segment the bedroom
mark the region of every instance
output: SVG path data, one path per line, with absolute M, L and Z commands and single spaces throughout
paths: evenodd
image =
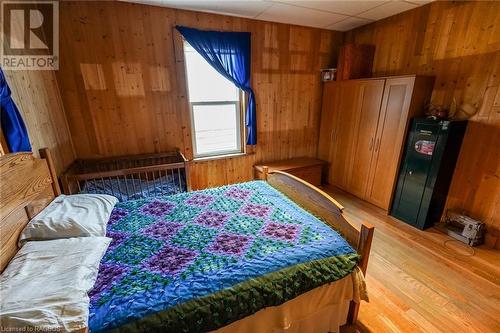
M 2 4 L 2 133 L 0 230 L 1 252 L 0 318 L 2 329 L 41 327 L 65 331 L 138 330 L 245 332 L 249 331 L 318 332 L 500 332 L 500 236 L 499 135 L 500 5 L 494 1 L 246 1 L 71 1 L 26 3 L 4 0 Z M 254 291 L 262 306 L 254 306 L 241 292 L 234 295 L 245 307 L 232 302 L 231 313 L 195 306 L 192 319 L 211 319 L 207 324 L 186 323 L 166 310 L 181 309 L 188 301 L 158 310 L 138 306 L 113 312 L 109 307 L 124 300 L 158 300 L 158 292 L 172 292 L 157 286 L 149 293 L 139 287 L 154 276 L 160 282 L 183 278 L 192 283 L 194 263 L 204 263 L 197 274 L 213 265 L 219 268 L 256 264 L 247 257 L 256 253 L 269 261 L 260 277 L 273 277 L 281 254 L 296 251 L 297 256 L 280 263 L 287 279 L 313 271 L 310 258 L 338 262 L 338 248 L 321 240 L 336 239 L 357 264 L 341 275 L 320 271 L 318 279 L 302 277 L 305 286 L 284 295 L 286 283 L 277 298 Z M 97 252 L 96 240 L 106 243 L 106 253 L 96 253 L 99 274 L 70 296 L 57 290 L 71 282 L 50 283 L 31 271 L 47 264 L 42 260 L 16 261 L 28 249 L 59 240 L 62 253 L 85 247 Z M 424 124 L 462 124 L 450 148 L 418 139 L 420 155 L 427 157 L 429 147 L 443 147 L 446 163 L 432 165 L 443 172 L 428 172 L 429 179 L 438 179 L 441 186 L 423 186 L 437 196 L 414 199 L 415 185 L 404 192 L 410 157 L 406 152 L 419 119 Z M 57 202 L 66 207 L 77 192 L 104 193 L 120 199 L 109 218 L 114 201 L 91 201 L 90 213 L 106 225 L 97 232 L 114 240 L 70 234 L 50 237 L 70 212 L 62 211 L 48 223 L 43 218 Z M 449 217 L 478 228 L 478 246 L 460 241 L 438 225 Z M 240 66 L 224 76 L 213 68 L 236 56 L 223 51 L 223 43 L 236 47 Z M 66 297 L 82 313 L 69 319 L 51 299 L 50 289 L 55 297 Z M 436 216 L 407 221 L 424 200 Z M 21 60 L 46 54 L 47 50 L 56 55 L 55 62 L 36 62 L 36 69 Z M 234 287 L 234 281 L 219 269 L 206 284 L 213 289 L 217 278 Z M 36 288 L 46 282 L 48 286 L 36 304 L 25 301 Z M 54 266 L 54 274 L 65 267 L 79 268 L 61 256 Z M 29 226 L 52 227 L 44 235 L 30 236 Z M 171 268 L 167 273 L 144 264 L 157 260 Z M 206 209 L 194 196 L 198 193 L 213 197 Z M 140 266 L 145 275 L 132 279 L 131 271 Z M 237 286 L 251 285 L 260 280 L 254 275 Z M 221 289 L 210 295 L 229 302 Z M 349 290 L 340 303 L 338 293 L 342 286 Z M 216 244 L 239 245 L 230 249 L 216 249 Z M 119 263 L 125 271 L 122 276 L 110 263 Z M 231 198 L 222 197 L 212 191 L 229 191 Z M 369 297 L 353 295 L 365 287 Z M 70 222 L 64 232 L 79 232 Z M 53 311 L 54 316 L 40 315 L 42 309 Z M 424 119 L 428 112 L 442 120 Z M 112 311 L 106 324 L 102 311 Z M 408 206 L 395 205 L 407 196 Z M 290 215 L 300 219 L 302 224 L 291 223 Z M 219 261 L 205 259 L 217 252 Z M 175 264 L 164 263 L 174 253 Z M 225 238 L 228 231 L 240 238 Z M 124 211 L 138 218 L 128 220 Z

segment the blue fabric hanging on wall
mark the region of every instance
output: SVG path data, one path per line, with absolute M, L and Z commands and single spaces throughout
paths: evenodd
M 4 73 L 0 67 L 0 113 L 1 125 L 3 133 L 7 142 L 8 148 L 11 153 L 32 151 L 31 145 L 29 141 L 28 133 L 20 113 L 11 97 L 11 92 L 9 88 Z
M 233 83 L 238 87 L 249 94 L 249 101 L 246 112 L 247 144 L 251 145 L 255 145 L 257 141 L 256 124 L 256 106 L 254 93 L 250 86 L 251 50 L 251 40 L 249 32 L 231 32 L 203 31 L 191 28 L 180 26 L 176 26 L 177 29 L 191 46 L 218 72 Z

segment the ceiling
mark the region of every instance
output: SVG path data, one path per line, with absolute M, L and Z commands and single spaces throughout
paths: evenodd
M 307 0 L 297 1 L 291 0 L 184 0 L 127 0 L 125 1 L 189 10 L 222 14 L 261 20 L 321 28 L 330 30 L 345 31 L 409 10 L 428 3 L 433 0 L 410 0 L 406 1 L 354 0 L 349 1 Z

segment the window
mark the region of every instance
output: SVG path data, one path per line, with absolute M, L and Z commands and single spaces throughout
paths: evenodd
M 242 153 L 242 95 L 242 91 L 216 71 L 199 53 L 186 42 L 184 48 L 190 108 L 191 112 L 194 157 L 205 157 L 238 153 Z

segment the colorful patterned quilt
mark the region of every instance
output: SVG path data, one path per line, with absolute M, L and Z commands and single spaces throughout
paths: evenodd
M 114 238 L 102 261 L 96 284 L 90 295 L 91 303 L 89 321 L 90 332 L 96 332 L 114 329 L 130 332 L 200 332 L 216 329 L 256 312 L 265 307 L 278 305 L 314 288 L 348 275 L 354 268 L 358 259 L 357 254 L 339 234 L 262 180 L 169 196 L 117 203 L 108 224 L 107 236 Z

